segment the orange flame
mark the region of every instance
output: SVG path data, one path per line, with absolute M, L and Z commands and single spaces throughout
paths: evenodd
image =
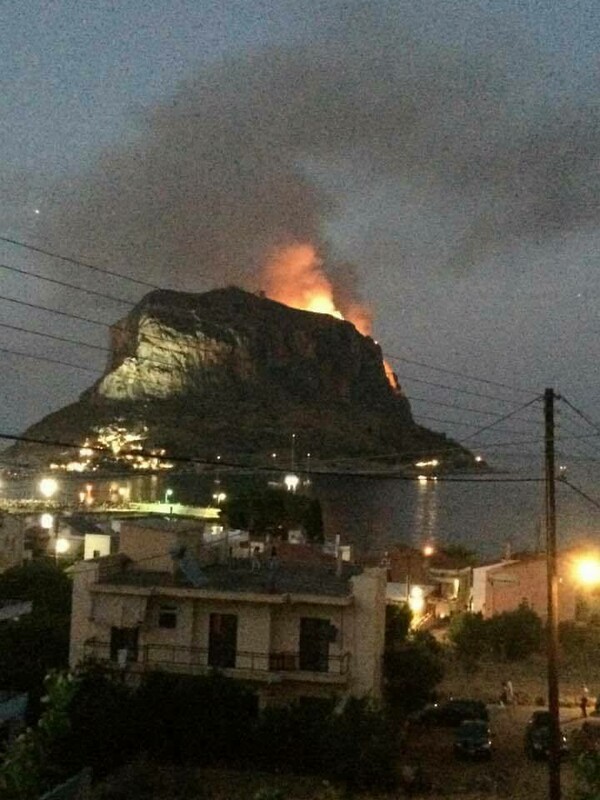
M 329 315 L 352 322 L 359 332 L 366 336 L 371 334 L 370 318 L 368 312 L 357 304 L 348 310 L 345 317 L 336 306 L 333 297 L 333 286 L 323 271 L 323 263 L 312 244 L 297 244 L 280 247 L 273 252 L 264 267 L 262 277 L 265 294 L 272 299 L 294 308 Z M 384 360 L 384 368 L 389 383 L 395 390 L 399 389 L 396 377 L 389 363 Z

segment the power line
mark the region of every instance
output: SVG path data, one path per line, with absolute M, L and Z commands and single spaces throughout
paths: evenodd
M 0 295 L 0 300 L 20 305 L 25 307 L 43 311 L 80 321 L 82 321 L 104 327 L 112 327 L 111 323 L 104 322 L 84 316 L 64 311 L 51 308 L 43 305 L 4 296 L 5 295 Z M 113 327 L 118 327 L 116 323 Z
M 85 371 L 95 374 L 101 374 L 105 370 L 99 367 L 96 369 L 50 357 L 45 356 L 43 357 L 20 351 L 8 348 L 0 347 L 0 351 L 12 355 L 27 358 L 47 363 L 52 363 Z
M 591 427 L 597 432 L 600 433 L 600 427 L 594 422 L 583 412 L 575 406 L 567 399 L 561 396 L 560 399 Z
M 406 398 L 411 402 L 419 402 L 441 406 L 454 409 L 461 410 L 488 416 L 497 417 L 498 413 L 479 409 L 475 409 L 456 404 L 449 403 L 423 398 L 406 395 Z M 524 422 L 537 425 L 540 424 L 533 420 L 520 417 L 518 419 Z M 515 412 L 522 410 L 525 406 L 520 406 Z
M 520 411 L 534 404 L 542 399 L 543 395 L 537 395 L 536 397 L 508 413 L 499 417 L 496 421 L 480 428 L 476 431 L 464 438 L 467 440 L 474 438 L 481 433 L 490 429 L 496 425 L 496 424 L 514 416 Z
M 162 287 L 142 279 L 136 278 L 113 271 L 106 268 L 102 268 L 72 257 L 62 255 L 52 251 L 47 250 L 31 244 L 4 236 L 0 236 L 0 241 L 10 244 L 35 252 L 81 267 L 106 275 L 119 278 L 143 286 L 154 289 L 161 289 Z
M 135 302 L 126 300 L 94 290 L 78 286 L 74 284 L 45 276 L 26 270 L 4 264 L 0 264 L 0 268 L 7 270 L 32 278 L 45 281 L 62 287 L 80 291 L 92 296 L 98 297 L 125 305 L 134 306 Z
M 590 503 L 600 510 L 600 503 L 585 492 L 581 489 L 572 483 L 564 477 L 559 478 L 559 482 L 567 486 L 576 493 L 585 499 Z
M 0 327 L 31 335 L 54 340 L 79 346 L 86 347 L 106 352 L 110 352 L 110 348 L 103 346 L 84 342 L 66 337 L 62 337 L 57 335 L 46 332 L 41 332 L 28 328 L 0 322 Z
M 402 373 L 402 383 L 408 380 L 434 387 L 482 398 L 495 400 L 501 402 L 513 405 L 518 405 L 519 401 L 512 400 L 495 395 L 487 394 L 475 391 L 447 385 L 418 378 Z
M 534 394 L 533 390 L 525 389 L 521 387 L 517 387 L 489 379 L 480 378 L 470 374 L 458 371 L 440 367 L 429 364 L 398 355 L 394 355 L 384 351 L 383 354 L 387 359 L 401 361 L 428 369 L 448 374 L 486 384 L 495 386 L 530 395 Z
M 231 468 L 244 469 L 249 471 L 273 473 L 288 473 L 288 469 L 277 465 L 245 464 L 221 459 L 220 460 L 170 454 L 161 455 L 142 449 L 134 451 L 141 457 L 148 457 L 163 461 L 183 463 L 206 466 L 217 468 Z M 356 477 L 383 480 L 398 480 L 410 482 L 417 482 L 419 477 L 400 473 L 375 473 L 367 471 L 321 470 L 311 468 L 310 475 L 316 475 L 351 478 Z M 544 479 L 537 477 L 467 477 L 437 476 L 438 481 L 449 483 L 494 483 L 539 482 Z M 46 439 L 14 434 L 0 433 L 0 439 L 38 445 L 80 450 L 83 445 L 54 440 Z M 90 445 L 84 445 L 90 450 L 114 457 L 113 451 L 109 448 Z

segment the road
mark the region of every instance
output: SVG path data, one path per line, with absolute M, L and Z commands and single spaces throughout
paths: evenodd
M 456 759 L 453 752 L 453 729 L 430 727 L 415 727 L 409 735 L 408 750 L 404 763 L 419 767 L 426 780 L 433 787 L 425 796 L 450 798 L 453 794 L 462 798 L 487 798 L 496 796 L 509 797 L 515 800 L 545 800 L 548 795 L 548 771 L 546 762 L 529 761 L 524 752 L 524 738 L 526 724 L 536 706 L 516 706 L 508 707 L 490 706 L 490 726 L 492 730 L 494 752 L 491 762 L 473 762 Z M 569 737 L 581 724 L 579 709 L 561 709 L 561 725 Z M 573 786 L 574 777 L 572 766 L 567 759 L 562 768 L 562 776 L 565 792 Z

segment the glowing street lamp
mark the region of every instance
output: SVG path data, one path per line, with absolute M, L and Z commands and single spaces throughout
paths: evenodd
M 600 585 L 600 561 L 597 557 L 591 556 L 586 556 L 579 559 L 575 562 L 575 573 L 578 580 L 581 584 L 590 587 Z
M 288 491 L 295 492 L 298 487 L 300 480 L 298 476 L 294 474 L 286 474 L 284 478 L 284 483 Z
M 167 488 L 165 492 L 164 499 L 164 504 L 168 503 L 170 499 L 173 495 L 173 489 L 169 488 Z
M 429 544 L 428 544 L 424 546 L 422 551 L 424 556 L 428 558 L 432 556 L 435 552 L 435 549 L 433 545 Z
M 54 516 L 49 513 L 43 513 L 40 517 L 40 526 L 45 530 L 52 530 L 54 525 Z
M 227 496 L 225 492 L 220 491 L 215 493 L 214 493 L 212 497 L 216 502 L 218 507 L 220 504 L 226 500 Z
M 57 492 L 58 488 L 58 482 L 54 478 L 50 478 L 46 477 L 46 478 L 41 479 L 38 485 L 39 490 L 45 498 L 49 499 Z
M 55 546 L 55 551 L 56 555 L 64 555 L 69 550 L 70 546 L 70 542 L 65 538 L 61 537 L 56 539 Z

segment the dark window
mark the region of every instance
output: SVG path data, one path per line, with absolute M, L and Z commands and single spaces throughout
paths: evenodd
M 137 661 L 138 653 L 138 640 L 139 628 L 123 628 L 111 627 L 110 650 L 110 659 L 117 662 L 126 661 Z
M 178 611 L 177 606 L 171 605 L 163 605 L 159 607 L 158 624 L 159 627 L 173 629 L 177 627 L 177 613 Z
M 225 668 L 235 668 L 236 664 L 237 636 L 237 615 L 216 613 L 210 614 L 209 627 L 209 642 L 208 663 L 210 667 Z
M 99 558 L 101 553 L 100 554 L 100 550 L 94 550 L 93 553 L 93 558 Z
M 300 670 L 323 672 L 327 672 L 329 665 L 329 645 L 332 639 L 332 627 L 329 619 L 318 618 L 300 618 L 299 654 L 299 666 Z

